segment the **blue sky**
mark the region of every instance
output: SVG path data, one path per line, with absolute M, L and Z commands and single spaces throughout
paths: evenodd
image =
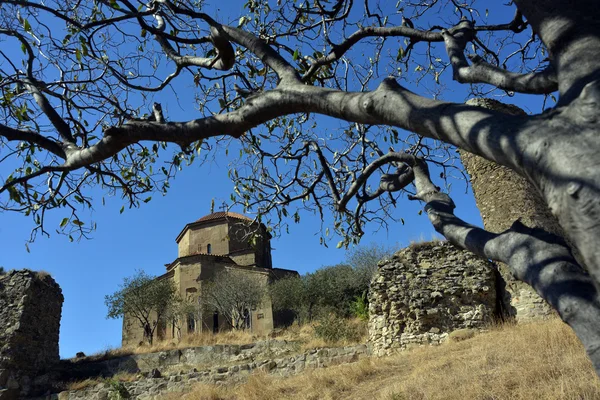
M 94 210 L 89 217 L 99 225 L 89 240 L 82 240 L 71 243 L 63 236 L 54 234 L 49 238 L 39 236 L 27 252 L 25 246 L 32 227 L 31 219 L 12 213 L 0 213 L 0 265 L 7 269 L 25 268 L 48 271 L 61 286 L 65 299 L 61 324 L 60 353 L 62 357 L 70 357 L 80 350 L 88 354 L 121 345 L 121 320 L 106 320 L 105 295 L 114 292 L 124 277 L 132 275 L 137 268 L 156 275 L 164 273 L 164 265 L 177 257 L 176 237 L 185 224 L 208 214 L 212 198 L 217 205 L 229 198 L 233 186 L 227 178 L 227 160 L 216 163 L 197 163 L 183 169 L 171 183 L 171 189 L 166 196 L 155 194 L 152 201 L 140 208 L 118 213 L 123 203 L 119 198 L 107 198 L 106 206 L 102 206 L 102 193 L 96 189 L 94 196 Z M 336 240 L 327 248 L 320 245 L 317 232 L 320 228 L 318 216 L 303 215 L 301 224 L 291 224 L 289 234 L 284 233 L 272 241 L 274 266 L 296 270 L 302 273 L 313 271 L 321 266 L 339 263 L 345 258 L 345 250 L 335 248 Z M 405 225 L 394 224 L 387 230 L 372 231 L 378 226 L 367 226 L 367 232 L 361 243 L 376 242 L 391 245 L 405 245 L 414 240 L 431 239 L 434 233 L 425 215 L 417 215 L 421 205 L 415 202 L 402 201 L 399 205 L 398 217 L 405 219 Z M 452 194 L 458 206 L 457 214 L 472 223 L 481 223 L 472 195 L 466 192 L 465 182 L 454 181 Z M 192 118 L 190 112 L 174 103 L 165 102 L 163 106 L 171 119 L 180 120 Z M 445 95 L 446 100 L 464 101 L 464 92 L 450 92 Z M 511 102 L 524 106 L 530 105 L 528 98 L 514 98 Z M 48 222 L 49 226 L 57 226 L 62 215 L 53 215 Z M 191 100 L 192 94 L 185 95 L 180 90 L 179 105 Z M 0 166 L 0 176 L 4 177 L 9 172 Z M 447 72 L 443 79 L 451 79 Z

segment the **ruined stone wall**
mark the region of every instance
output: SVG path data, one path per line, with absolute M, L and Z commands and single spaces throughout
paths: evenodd
M 299 352 L 292 343 L 271 341 L 239 346 L 231 345 L 209 346 L 149 354 L 144 357 L 146 364 L 139 355 L 135 364 L 132 359 L 125 361 L 114 361 L 110 371 L 114 374 L 120 371 L 139 372 L 137 379 L 131 382 L 123 383 L 121 387 L 122 396 L 132 399 L 161 399 L 168 392 L 189 392 L 197 383 L 207 383 L 234 384 L 244 381 L 252 373 L 258 371 L 278 376 L 290 376 L 308 370 L 355 362 L 368 356 L 367 345 L 358 345 L 339 348 L 327 348 L 313 349 Z M 83 390 L 66 391 L 48 396 L 43 399 L 64 400 L 106 399 L 115 394 L 115 386 L 106 381 Z M 116 369 L 117 364 L 121 366 L 120 370 Z
M 416 345 L 427 344 L 439 344 L 454 330 L 469 328 L 474 329 L 482 328 L 492 322 L 497 311 L 496 292 L 496 274 L 491 263 L 481 259 L 469 252 L 457 248 L 448 242 L 436 241 L 413 245 L 397 252 L 391 259 L 380 262 L 378 270 L 371 283 L 369 294 L 369 341 L 374 355 L 381 356 Z
M 35 379 L 40 373 L 47 370 L 59 361 L 59 350 L 58 346 L 60 322 L 63 299 L 62 291 L 53 278 L 46 273 L 39 273 L 28 270 L 11 271 L 4 275 L 0 275 L 0 396 L 1 400 L 16 398 L 19 393 L 28 394 L 36 384 Z
M 459 150 L 461 159 L 470 178 L 477 206 L 481 214 L 485 229 L 497 233 L 506 230 L 518 219 L 528 227 L 539 227 L 563 237 L 563 232 L 560 226 L 534 187 L 523 177 L 509 169 L 462 150 Z M 506 291 L 503 296 L 508 314 L 520 321 L 546 317 L 554 313 L 551 307 L 528 285 L 513 278 L 507 266 L 499 263 L 499 270 L 505 282 Z M 478 98 L 469 100 L 467 104 L 494 110 L 514 115 L 525 115 L 524 111 L 513 105 L 506 104 L 490 99 Z

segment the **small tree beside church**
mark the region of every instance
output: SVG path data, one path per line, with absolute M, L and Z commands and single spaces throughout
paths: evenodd
M 144 332 L 144 339 L 151 345 L 153 342 L 154 335 L 159 322 L 163 319 L 165 312 L 170 309 L 172 304 L 175 300 L 175 288 L 171 279 L 158 279 L 145 273 L 144 271 L 139 270 L 131 277 L 124 278 L 119 290 L 112 294 L 105 296 L 105 303 L 108 308 L 107 318 L 117 319 L 126 315 L 133 320 L 137 321 Z
M 190 298 L 183 298 L 179 295 L 175 295 L 173 300 L 164 313 L 164 320 L 170 324 L 172 331 L 172 337 L 174 338 L 181 339 L 183 330 L 186 323 L 188 323 L 188 328 L 195 329 L 195 321 L 201 319 L 201 314 L 199 305 L 195 301 Z M 190 321 L 194 321 L 194 325 L 190 327 Z
M 250 328 L 250 311 L 254 308 L 258 308 L 267 293 L 266 282 L 263 282 L 259 276 L 250 276 L 247 274 L 226 270 L 216 274 L 213 278 L 202 285 L 201 298 L 201 302 L 204 309 L 217 311 L 231 327 L 236 330 L 246 329 Z

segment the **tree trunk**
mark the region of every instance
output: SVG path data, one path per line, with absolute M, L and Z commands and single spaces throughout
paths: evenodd
M 477 206 L 480 211 L 485 230 L 498 233 L 510 228 L 513 222 L 519 219 L 524 225 L 534 228 L 541 228 L 558 236 L 565 237 L 562 229 L 535 188 L 523 177 L 510 169 L 463 150 L 459 149 L 462 162 L 470 178 Z M 503 307 L 508 317 L 514 317 L 518 322 L 547 317 L 554 314 L 554 310 L 535 292 L 531 286 L 515 278 L 508 267 L 502 263 L 498 263 L 498 269 L 503 281 L 504 292 L 499 294 L 503 300 Z M 475 98 L 466 102 L 470 105 L 477 106 L 513 115 L 527 115 L 524 111 L 516 106 L 485 98 Z

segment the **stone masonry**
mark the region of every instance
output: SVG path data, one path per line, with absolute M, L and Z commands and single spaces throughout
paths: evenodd
M 388 355 L 396 351 L 423 344 L 438 344 L 444 340 L 450 332 L 460 329 L 480 329 L 492 322 L 497 311 L 496 294 L 496 273 L 492 264 L 467 251 L 459 249 L 448 242 L 436 241 L 416 244 L 399 251 L 389 260 L 381 261 L 377 272 L 372 280 L 369 295 L 369 341 L 373 355 L 380 356 Z
M 120 383 L 116 380 L 106 379 L 99 380 L 97 384 L 81 390 L 65 391 L 38 398 L 35 400 L 107 400 L 113 398 L 128 398 L 134 400 L 147 400 L 162 399 L 166 393 L 175 392 L 181 393 L 188 392 L 198 383 L 221 384 L 236 384 L 244 381 L 253 373 L 259 371 L 278 376 L 287 377 L 308 370 L 355 362 L 368 356 L 367 345 L 358 345 L 339 348 L 323 348 L 307 350 L 302 352 L 293 351 L 294 344 L 273 341 L 239 346 L 231 345 L 198 347 L 189 349 L 155 353 L 147 356 L 147 361 L 151 361 L 153 368 L 149 370 L 150 365 L 138 364 L 141 368 L 137 376 L 133 381 Z M 120 362 L 121 371 L 117 367 L 113 372 L 133 371 L 124 363 Z M 210 363 L 206 365 L 207 357 L 211 358 Z M 269 348 L 276 351 L 266 351 Z
M 12 400 L 31 393 L 37 384 L 35 378 L 45 372 L 59 361 L 58 339 L 63 298 L 61 289 L 51 276 L 46 273 L 27 270 L 9 271 L 0 277 L 0 400 Z
M 562 229 L 534 187 L 524 178 L 512 170 L 460 149 L 461 160 L 470 178 L 476 202 L 481 214 L 485 229 L 497 233 L 506 230 L 518 219 L 528 227 L 539 227 L 560 236 L 564 236 Z M 525 321 L 537 318 L 544 318 L 553 314 L 552 308 L 528 285 L 514 278 L 506 265 L 499 262 L 498 267 L 505 284 L 504 298 L 505 308 L 509 315 L 515 317 L 517 321 Z M 482 98 L 468 100 L 467 104 L 494 110 L 513 115 L 527 115 L 524 111 L 513 105 L 505 104 L 495 100 Z

